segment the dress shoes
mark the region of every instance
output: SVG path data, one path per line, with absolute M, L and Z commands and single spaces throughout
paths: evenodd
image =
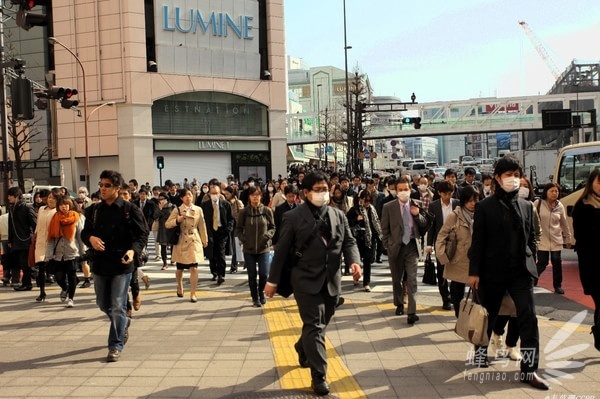
M 109 362 L 117 362 L 120 358 L 120 354 L 122 353 L 118 350 L 116 349 L 110 349 L 107 356 L 106 361 Z
M 549 384 L 534 372 L 521 372 L 521 382 L 528 384 L 534 388 L 542 390 L 549 390 Z
M 253 300 L 253 305 L 254 307 L 258 307 L 258 308 L 262 307 L 262 306 L 259 300 L 257 299 L 255 300 Z
M 317 395 L 322 396 L 327 395 L 331 392 L 330 391 L 328 383 L 324 380 L 313 380 L 311 385 L 313 390 Z
M 442 310 L 446 310 L 448 311 L 452 310 L 452 304 L 449 302 L 444 302 L 442 308 L 444 309 Z
M 565 292 L 564 291 L 561 287 L 556 287 L 554 291 L 557 294 L 564 295 Z
M 309 363 L 306 356 L 298 341 L 294 345 L 294 349 L 295 349 L 298 355 L 298 362 L 301 368 L 306 368 L 310 367 Z
M 415 323 L 415 322 L 419 321 L 419 317 L 415 314 L 409 314 L 407 317 L 407 323 L 410 325 L 414 325 Z
M 263 292 L 259 297 L 259 300 L 262 305 L 265 305 L 267 302 L 267 300 Z
M 145 275 L 141 278 L 145 285 L 145 289 L 148 290 L 150 286 L 150 280 L 148 276 L 146 275 Z
M 590 334 L 592 334 L 594 339 L 594 346 L 599 352 L 600 350 L 600 328 L 596 325 L 595 325 L 591 327 L 591 331 Z
M 395 312 L 396 315 L 403 315 L 404 313 L 404 307 L 403 305 L 401 306 L 397 306 Z
M 212 276 L 211 281 L 216 281 L 217 279 L 217 275 L 213 275 L 213 278 Z
M 345 301 L 344 297 L 339 296 L 335 306 L 337 308 L 341 306 L 345 303 Z
M 32 290 L 33 286 L 31 285 L 22 285 L 20 286 L 12 288 L 16 291 L 28 291 Z
M 142 302 L 141 297 L 142 296 L 138 295 L 134 298 L 133 303 L 133 309 L 136 311 L 138 311 L 141 307 Z
M 217 278 L 217 285 L 219 285 L 219 286 L 224 283 L 225 279 L 223 277 L 219 276 Z

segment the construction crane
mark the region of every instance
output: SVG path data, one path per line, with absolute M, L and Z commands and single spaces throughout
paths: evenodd
M 555 79 L 556 81 L 560 76 L 560 72 L 556 65 L 546 50 L 541 41 L 535 34 L 531 29 L 528 24 L 524 21 L 519 21 L 519 23 L 532 43 L 536 50 L 540 56 L 544 61 Z

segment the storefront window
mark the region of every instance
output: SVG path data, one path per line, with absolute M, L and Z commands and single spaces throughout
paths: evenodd
M 153 134 L 193 135 L 210 136 L 268 136 L 267 110 L 266 106 L 247 98 L 226 93 L 210 92 L 195 92 L 175 95 L 154 102 L 152 106 Z

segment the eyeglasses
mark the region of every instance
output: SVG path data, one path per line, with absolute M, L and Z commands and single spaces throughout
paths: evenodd
M 99 183 L 98 186 L 100 188 L 113 188 L 114 186 L 113 184 L 107 183 Z

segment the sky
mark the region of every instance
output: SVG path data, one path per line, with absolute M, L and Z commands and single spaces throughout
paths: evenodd
M 352 47 L 348 52 L 348 68 L 350 72 L 357 70 L 368 75 L 375 96 L 395 96 L 408 103 L 411 93 L 415 92 L 418 102 L 450 101 L 487 97 L 509 97 L 546 94 L 555 81 L 550 69 L 539 54 L 518 22 L 525 21 L 540 41 L 561 74 L 574 59 L 600 62 L 600 0 L 412 0 L 346 0 L 347 45 Z M 286 48 L 288 56 L 301 58 L 312 67 L 332 65 L 344 70 L 343 0 L 284 0 Z

